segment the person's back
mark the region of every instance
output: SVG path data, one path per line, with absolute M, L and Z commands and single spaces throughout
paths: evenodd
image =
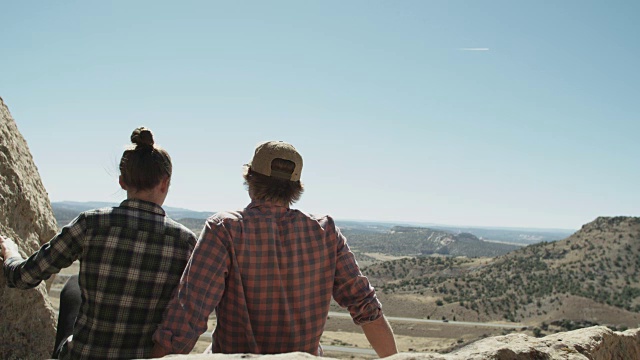
M 361 273 L 345 239 L 328 216 L 314 217 L 288 207 L 298 200 L 303 190 L 300 178 L 302 159 L 293 146 L 280 142 L 269 142 L 258 146 L 251 164 L 246 167 L 245 179 L 252 202 L 242 211 L 220 213 L 208 219 L 192 256 L 181 280 L 177 295 L 170 303 L 162 323 L 154 335 L 154 356 L 162 356 L 168 353 L 187 353 L 192 349 L 200 334 L 206 330 L 208 316 L 215 309 L 217 316 L 217 325 L 213 334 L 212 351 L 226 353 L 250 353 L 265 354 L 301 351 L 320 355 L 319 343 L 326 321 L 332 295 L 338 304 L 349 309 L 355 323 L 362 326 L 365 334 L 381 357 L 397 353 L 392 331 L 385 319 L 373 288 Z
M 172 170 L 171 160 L 166 150 L 155 145 L 151 131 L 145 128 L 137 128 L 130 137 L 134 145 L 125 150 L 121 159 L 119 183 L 127 193 L 127 198 L 117 207 L 93 210 L 82 213 L 28 259 L 22 259 L 16 244 L 10 239 L 0 236 L 0 246 L 4 260 L 3 269 L 9 287 L 24 289 L 31 288 L 80 259 L 79 275 L 70 279 L 62 296 L 56 340 L 52 357 L 64 359 L 128 359 L 149 357 L 153 347 L 152 335 L 175 289 L 196 242 L 195 234 L 182 225 L 168 218 L 162 208 L 168 192 Z
M 118 207 L 94 210 L 83 213 L 68 227 L 74 231 L 83 230 L 82 249 L 78 282 L 84 299 L 74 326 L 73 339 L 59 357 L 98 359 L 128 359 L 148 357 L 153 347 L 152 335 L 158 324 L 185 267 L 196 241 L 188 229 L 167 217 L 161 207 L 149 202 L 130 199 L 122 202 Z
M 230 263 L 225 294 L 220 300 L 216 311 L 218 323 L 213 339 L 213 351 L 225 353 L 240 352 L 267 354 L 300 351 L 317 354 L 319 342 L 329 310 L 332 295 L 339 304 L 351 304 L 356 323 L 371 317 L 379 317 L 381 312 L 379 304 L 375 297 L 367 297 L 373 290 L 359 272 L 352 254 L 331 218 L 327 216 L 317 218 L 293 209 L 266 201 L 254 201 L 240 213 L 220 213 L 208 220 L 225 229 L 215 241 L 205 236 L 201 241 L 210 242 L 212 253 L 217 253 L 218 239 L 228 251 Z M 365 299 L 364 303 L 357 303 L 361 299 Z

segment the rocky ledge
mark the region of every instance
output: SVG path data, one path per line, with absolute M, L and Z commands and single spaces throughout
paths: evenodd
M 449 354 L 429 353 L 401 353 L 388 358 L 392 360 L 488 360 L 550 360 L 554 359 L 573 360 L 607 360 L 640 359 L 640 329 L 632 329 L 622 332 L 615 332 L 604 326 L 595 326 L 567 332 L 554 334 L 541 338 L 530 337 L 524 334 L 513 334 L 483 339 Z M 275 355 L 255 355 L 245 354 L 225 355 L 221 354 L 207 355 L 187 355 L 169 356 L 166 358 L 183 360 L 226 359 L 249 359 L 260 358 L 265 360 L 304 359 L 312 359 L 317 357 L 304 353 L 290 353 Z

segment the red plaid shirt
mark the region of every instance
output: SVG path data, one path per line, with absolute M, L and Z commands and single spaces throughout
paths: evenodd
M 344 237 L 329 216 L 317 217 L 296 210 L 266 202 L 253 201 L 243 211 L 219 213 L 208 219 L 190 260 L 182 276 L 177 293 L 168 306 L 162 323 L 154 335 L 154 341 L 174 353 L 189 353 L 207 326 L 208 315 L 215 309 L 218 323 L 212 336 L 213 352 L 270 354 L 298 351 L 318 354 L 320 340 L 327 317 L 332 295 L 338 304 L 348 308 L 355 323 L 361 325 L 375 320 L 382 316 L 381 306 L 367 278 L 362 275 Z

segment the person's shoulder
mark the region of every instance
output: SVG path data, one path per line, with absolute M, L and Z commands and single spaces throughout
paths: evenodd
M 301 210 L 296 210 L 303 214 L 310 219 L 314 221 L 323 222 L 333 222 L 333 218 L 328 214 L 307 213 Z
M 336 227 L 333 217 L 327 214 L 316 214 L 308 213 L 304 211 L 296 209 L 291 210 L 297 212 L 301 216 L 307 218 L 310 222 L 317 223 L 321 228 L 326 230 L 328 229 L 332 229 Z
M 96 216 L 102 216 L 112 214 L 117 207 L 101 207 L 103 208 L 99 208 L 83 211 L 78 215 L 83 217 L 88 218 Z
M 239 210 L 234 211 L 221 211 L 214 214 L 207 219 L 207 222 L 212 224 L 219 225 L 230 224 L 235 223 L 242 222 L 244 216 L 243 211 Z
M 67 224 L 62 229 L 71 229 L 72 232 L 81 233 L 84 229 L 98 226 L 106 222 L 108 223 L 111 215 L 114 211 L 114 208 L 108 207 L 103 208 L 99 208 L 87 210 L 81 212 L 73 219 Z
M 96 221 L 99 222 L 99 219 L 109 216 L 114 213 L 114 207 L 102 207 L 104 208 L 99 208 L 87 210 L 80 212 L 76 217 L 70 224 L 76 224 L 81 223 L 86 221 L 92 223 Z
M 189 228 L 175 220 L 167 216 L 165 216 L 165 225 L 169 227 L 174 228 L 178 230 L 182 233 L 184 233 L 189 236 L 195 238 L 196 236 L 193 231 L 189 229 Z

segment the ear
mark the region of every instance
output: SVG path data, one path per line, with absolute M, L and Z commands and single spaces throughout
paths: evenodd
M 124 191 L 128 190 L 127 187 L 127 186 L 123 180 L 123 178 L 121 174 L 119 177 L 119 184 Z
M 162 193 L 167 193 L 170 185 L 170 177 L 167 176 L 162 179 L 160 183 L 160 189 Z

